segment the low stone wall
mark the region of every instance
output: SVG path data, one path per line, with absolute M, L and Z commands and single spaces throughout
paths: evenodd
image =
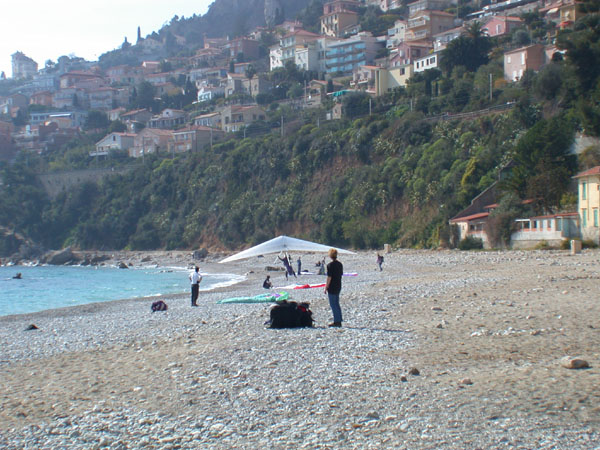
M 125 173 L 131 170 L 134 166 L 120 167 L 122 168 L 92 169 L 80 170 L 43 174 L 38 175 L 38 179 L 50 198 L 54 198 L 63 191 L 67 191 L 74 186 L 86 182 L 92 182 L 97 183 L 103 178 L 110 175 Z

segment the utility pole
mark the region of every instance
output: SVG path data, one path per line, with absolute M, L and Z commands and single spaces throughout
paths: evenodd
M 372 112 L 372 100 L 373 99 L 369 98 L 369 116 L 371 116 Z
M 283 139 L 284 133 L 284 119 L 282 114 L 281 119 L 281 136 Z
M 493 78 L 493 74 L 491 72 L 489 75 L 489 100 L 492 101 L 493 92 L 492 91 L 492 87 L 493 83 L 492 82 Z

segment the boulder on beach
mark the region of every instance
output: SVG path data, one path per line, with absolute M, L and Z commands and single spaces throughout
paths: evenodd
M 208 255 L 208 250 L 205 248 L 200 248 L 202 249 L 195 250 L 193 253 L 193 259 L 196 260 L 200 260 L 206 258 Z
M 121 269 L 127 269 L 129 268 L 128 265 L 123 262 L 119 262 L 118 264 L 118 268 Z
M 70 263 L 79 261 L 79 259 L 72 251 L 70 247 L 64 249 L 47 253 L 44 258 L 45 262 L 50 265 L 64 265 Z
M 589 363 L 585 360 L 579 358 L 575 358 L 570 356 L 566 356 L 561 359 L 561 364 L 564 368 L 571 369 L 579 369 L 590 368 Z

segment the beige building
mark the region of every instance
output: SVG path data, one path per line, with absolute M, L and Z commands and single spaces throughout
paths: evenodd
M 340 11 L 326 14 L 321 17 L 321 34 L 326 36 L 335 37 L 340 37 L 343 35 L 343 31 L 358 23 L 358 13 L 351 11 Z
M 455 15 L 441 11 L 433 10 L 424 10 L 418 12 L 409 18 L 407 28 L 406 39 L 411 41 L 423 39 L 431 39 L 433 35 L 455 28 Z
M 595 243 L 600 244 L 600 237 L 599 230 L 600 220 L 599 216 L 600 200 L 600 166 L 596 166 L 588 170 L 581 172 L 574 177 L 578 183 L 578 210 L 580 219 L 582 239 L 586 239 L 593 240 Z
M 205 146 L 210 145 L 222 139 L 225 135 L 224 131 L 215 129 L 210 127 L 200 126 L 190 126 L 173 132 L 169 144 L 169 151 L 172 153 L 179 153 L 191 151 L 198 151 L 204 148 Z
M 233 132 L 241 130 L 253 122 L 260 120 L 265 120 L 266 114 L 262 107 L 249 105 L 251 106 L 232 105 L 224 108 L 221 112 L 222 120 L 222 129 L 226 132 Z
M 383 68 L 379 68 L 375 74 L 375 81 L 374 90 L 376 96 L 380 96 L 397 87 L 405 87 L 408 81 L 412 76 L 414 68 L 413 64 L 407 64 L 399 67 Z
M 135 135 L 133 146 L 129 150 L 129 156 L 136 158 L 147 154 L 164 152 L 168 151 L 168 144 L 173 132 L 172 130 L 144 128 L 139 133 Z

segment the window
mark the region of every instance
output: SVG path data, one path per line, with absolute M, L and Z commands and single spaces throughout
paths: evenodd
M 511 55 L 507 56 L 507 63 L 509 63 L 510 65 L 511 61 L 511 56 L 509 56 Z
M 586 200 L 587 198 L 587 183 L 585 182 L 584 181 L 581 185 L 581 196 L 582 200 Z
M 524 52 L 522 53 L 521 54 L 521 64 L 523 65 L 525 64 L 526 56 Z
M 593 225 L 594 227 L 598 227 L 599 225 L 598 214 L 598 210 L 599 209 L 595 208 L 593 210 Z
M 587 227 L 587 210 L 588 209 L 584 208 L 581 210 L 582 216 L 582 225 L 584 228 Z
M 558 231 L 562 231 L 562 218 L 557 218 L 556 221 L 556 230 Z

